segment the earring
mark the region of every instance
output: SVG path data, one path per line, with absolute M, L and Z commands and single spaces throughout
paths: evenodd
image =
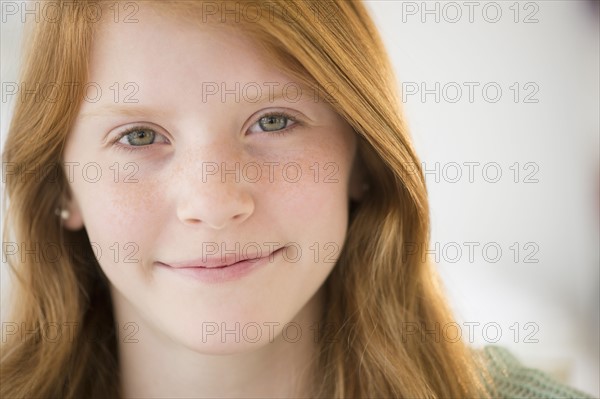
M 64 209 L 56 208 L 55 210 L 55 214 L 61 218 L 62 220 L 66 220 L 70 217 L 70 213 L 68 210 Z

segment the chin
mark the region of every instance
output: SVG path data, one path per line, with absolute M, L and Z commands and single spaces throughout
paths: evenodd
M 223 355 L 255 351 L 280 339 L 282 332 L 281 327 L 286 323 L 250 321 L 247 317 L 233 318 L 216 318 L 210 319 L 202 316 L 203 321 L 175 323 L 180 327 L 177 331 L 171 330 L 169 334 L 172 338 L 195 352 L 207 354 Z M 290 333 L 295 332 L 290 329 Z
M 186 346 L 191 350 L 197 353 L 207 355 L 230 355 L 246 353 L 258 350 L 270 344 L 269 340 L 265 339 L 255 342 L 251 342 L 245 341 L 241 336 L 237 343 L 236 338 L 232 335 L 223 340 L 220 336 L 203 340 L 199 340 L 196 336 L 187 338 L 189 339 Z

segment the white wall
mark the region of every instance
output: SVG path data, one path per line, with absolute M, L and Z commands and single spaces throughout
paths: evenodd
M 404 108 L 416 147 L 428 170 L 427 179 L 432 211 L 432 244 L 438 243 L 440 268 L 450 299 L 461 322 L 463 336 L 478 346 L 496 342 L 509 348 L 526 364 L 544 369 L 595 395 L 599 395 L 599 245 L 598 228 L 599 74 L 599 27 L 587 1 L 494 2 L 452 2 L 368 1 L 396 69 L 400 87 L 405 89 Z M 435 101 L 435 82 L 439 82 L 439 102 Z M 525 103 L 525 96 L 538 90 L 529 100 L 535 103 Z M 496 247 L 503 251 L 495 264 Z M 503 91 L 497 103 L 495 87 Z M 474 88 L 472 102 L 469 97 L 469 84 Z M 422 86 L 431 93 L 422 98 Z M 469 322 L 478 323 L 469 334 Z M 497 169 L 503 174 L 494 184 Z M 539 22 L 524 23 L 526 16 Z M 457 85 L 463 94 L 457 101 Z M 434 173 L 438 162 L 439 177 Z M 515 23 L 515 9 L 520 11 Z M 474 170 L 470 179 L 469 164 Z
M 596 396 L 600 395 L 599 303 L 598 170 L 599 127 L 599 55 L 598 22 L 591 17 L 586 1 L 524 2 L 472 2 L 434 2 L 368 1 L 400 80 L 406 88 L 405 111 L 417 149 L 428 170 L 434 170 L 438 162 L 439 178 L 432 172 L 427 175 L 432 211 L 432 245 L 439 245 L 440 270 L 451 301 L 461 323 L 463 336 L 477 346 L 495 343 L 509 347 L 526 364 L 539 367 Z M 1 24 L 2 82 L 15 81 L 21 24 L 13 18 Z M 435 82 L 440 82 L 439 103 L 431 93 L 421 100 L 421 83 L 428 89 L 435 89 Z M 9 103 L 2 102 L 1 127 L 5 138 Z M 498 102 L 492 102 L 496 86 L 503 90 Z M 439 10 L 439 23 L 435 14 L 423 14 L 423 9 Z M 5 266 L 2 270 L 2 292 L 6 294 Z M 462 87 L 462 96 L 455 104 L 456 86 Z M 490 182 L 499 168 L 502 174 L 497 183 Z M 497 9 L 502 11 L 498 22 L 492 23 Z M 468 84 L 474 87 L 472 103 L 469 98 Z M 495 247 L 503 251 L 495 264 Z M 481 323 L 470 332 L 466 323 Z M 529 99 L 537 102 L 525 103 L 525 96 L 537 90 Z M 538 263 L 524 262 L 529 253 Z M 449 21 L 457 18 L 457 9 L 463 13 L 457 23 Z M 523 23 L 528 14 L 536 23 Z M 474 169 L 470 178 L 468 165 L 471 161 Z M 488 83 L 487 98 L 481 89 Z M 474 9 L 470 23 L 468 6 Z M 516 7 L 519 11 L 518 22 L 514 21 Z M 469 245 L 475 250 L 470 260 Z M 407 95 L 417 87 L 418 94 Z

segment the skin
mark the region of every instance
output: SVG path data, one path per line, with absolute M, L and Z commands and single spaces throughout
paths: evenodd
M 295 92 L 269 102 L 267 82 L 278 82 L 273 94 L 281 94 L 284 84 L 294 82 L 265 59 L 256 44 L 232 29 L 205 29 L 160 15 L 142 6 L 134 24 L 108 23 L 101 26 L 93 45 L 89 80 L 103 89 L 98 102 L 84 101 L 64 151 L 64 162 L 80 163 L 69 173 L 71 201 L 65 227 L 75 230 L 85 227 L 92 243 L 101 250 L 96 256 L 110 282 L 117 325 L 123 394 L 127 397 L 190 397 L 307 396 L 314 370 L 311 360 L 315 355 L 314 324 L 320 317 L 324 306 L 323 285 L 341 251 L 347 231 L 349 198 L 359 199 L 361 185 L 356 172 L 356 133 L 328 104 L 314 99 L 314 93 L 303 90 L 301 101 L 291 102 Z M 257 242 L 266 256 L 269 242 L 287 245 L 287 257 L 276 255 L 264 266 L 238 280 L 221 283 L 208 283 L 175 273 L 156 262 L 170 263 L 200 258 L 207 243 L 218 244 L 218 255 Z M 223 84 L 230 90 L 254 81 L 262 87 L 265 101 L 253 102 L 256 91 L 240 92 L 239 103 L 231 93 L 223 102 L 220 93 L 203 98 L 203 82 Z M 284 111 L 295 116 L 298 122 L 286 121 L 286 134 L 275 136 L 263 131 L 257 122 L 264 113 Z M 126 128 L 141 125 L 156 132 L 153 144 L 132 147 L 125 137 L 112 144 Z M 246 171 L 237 182 L 234 175 L 202 174 L 211 161 L 229 169 L 255 162 L 262 166 L 262 178 L 255 180 L 256 169 Z M 294 182 L 295 168 L 285 178 L 282 165 L 298 163 L 303 176 Z M 132 98 L 138 103 L 123 103 L 124 95 L 134 91 L 123 86 L 132 81 L 139 89 Z M 83 169 L 95 161 L 103 175 L 95 182 L 96 168 Z M 264 162 L 277 162 L 272 179 Z M 115 90 L 109 88 L 118 82 L 120 97 L 115 103 Z M 222 334 L 223 328 L 234 332 L 238 323 L 240 334 Z M 298 323 L 299 328 L 282 329 L 290 322 Z M 315 180 L 314 163 L 318 163 L 319 175 Z M 209 335 L 208 331 L 216 325 L 219 332 Z M 325 182 L 328 175 L 338 182 Z

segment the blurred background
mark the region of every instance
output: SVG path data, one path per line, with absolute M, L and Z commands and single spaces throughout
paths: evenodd
M 477 347 L 492 344 L 508 347 L 525 365 L 539 368 L 595 396 L 600 396 L 599 299 L 599 142 L 600 86 L 598 1 L 501 1 L 497 2 L 367 1 L 394 64 L 406 118 L 417 150 L 425 167 L 432 215 L 432 257 L 436 260 L 465 340 Z M 456 331 L 449 329 L 445 332 L 453 339 Z
M 425 168 L 432 215 L 432 256 L 437 263 L 464 340 L 476 347 L 493 344 L 508 347 L 525 365 L 545 370 L 565 382 L 600 397 L 600 331 L 599 180 L 600 40 L 597 1 L 478 1 L 472 2 L 366 1 L 367 5 L 379 28 L 396 72 L 404 110 L 414 142 Z M 16 82 L 22 26 L 19 18 L 1 18 L 1 81 Z M 6 136 L 11 104 L 3 98 L 0 121 L 2 140 Z M 6 267 L 2 267 L 2 304 L 6 303 L 7 286 Z M 440 334 L 454 338 L 457 330 L 441 329 Z

